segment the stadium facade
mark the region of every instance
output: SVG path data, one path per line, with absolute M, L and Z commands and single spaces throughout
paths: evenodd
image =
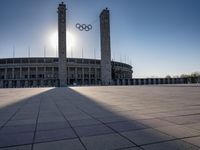
M 25 58 L 8 58 L 0 59 L 0 88 L 25 87 L 44 87 L 59 86 L 61 87 L 69 85 L 110 85 L 119 80 L 132 80 L 132 66 L 124 63 L 119 62 L 111 61 L 111 56 L 110 33 L 110 19 L 109 11 L 107 8 L 102 11 L 100 15 L 100 28 L 101 50 L 101 60 L 95 59 L 73 58 L 67 58 L 66 55 L 67 52 L 66 47 L 67 47 L 66 42 L 66 6 L 62 1 L 58 8 L 58 47 L 59 53 L 58 57 L 39 57 L 35 58 L 31 57 Z

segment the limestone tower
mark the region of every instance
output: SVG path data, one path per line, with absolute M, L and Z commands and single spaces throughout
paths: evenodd
M 62 2 L 63 3 L 59 4 L 58 11 L 58 41 L 59 57 L 59 77 L 60 87 L 68 86 L 67 85 L 67 67 L 66 50 L 66 5 Z
M 100 27 L 101 45 L 101 80 L 103 85 L 107 85 L 111 84 L 112 80 L 111 73 L 111 55 L 110 38 L 110 24 L 109 11 L 107 8 L 103 10 L 100 15 Z

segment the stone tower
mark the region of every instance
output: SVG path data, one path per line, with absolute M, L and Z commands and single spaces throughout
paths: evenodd
M 58 11 L 58 41 L 59 57 L 59 79 L 60 87 L 63 87 L 67 85 L 67 67 L 66 50 L 66 5 L 62 2 L 63 3 L 59 4 Z
M 101 45 L 101 80 L 103 85 L 107 85 L 111 84 L 112 80 L 111 73 L 111 55 L 110 38 L 110 22 L 109 11 L 107 8 L 103 10 L 100 15 L 100 27 Z

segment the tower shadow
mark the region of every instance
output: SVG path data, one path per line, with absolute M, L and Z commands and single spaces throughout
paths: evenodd
M 166 131 L 163 129 L 171 129 L 167 127 L 176 127 L 178 131 L 179 126 L 173 123 L 160 118 L 142 113 L 140 108 L 143 104 L 137 102 L 141 97 L 136 97 L 128 98 L 128 92 L 124 91 L 124 95 L 119 96 L 112 92 L 116 87 L 111 90 L 107 87 L 80 87 L 72 88 L 52 88 L 8 89 L 9 93 L 4 89 L 1 90 L 1 105 L 4 100 L 4 104 L 0 110 L 0 148 L 17 147 L 26 147 L 32 149 L 49 149 L 48 144 L 51 144 L 56 141 L 76 141 L 80 149 L 126 149 L 130 148 L 147 149 L 179 149 L 188 148 L 198 149 L 200 148 L 184 141 L 185 137 L 172 136 L 170 131 Z M 196 133 L 192 132 L 186 136 L 191 137 L 199 136 L 200 134 L 196 129 Z M 17 92 L 19 96 L 14 98 L 8 98 L 10 92 L 13 97 Z M 100 92 L 99 88 L 103 88 L 104 93 Z M 73 149 L 73 145 L 72 147 L 68 147 L 68 149 Z M 6 104 L 6 99 L 10 102 Z M 110 98 L 110 102 L 106 101 Z

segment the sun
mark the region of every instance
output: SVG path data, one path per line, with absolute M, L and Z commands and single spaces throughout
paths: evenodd
M 58 46 L 58 33 L 59 32 L 56 31 L 52 32 L 49 36 L 49 42 L 51 47 L 54 48 Z
M 54 48 L 58 46 L 58 31 L 54 31 L 50 33 L 49 36 L 49 42 L 51 47 Z M 66 37 L 67 47 L 70 48 L 74 47 L 75 45 L 75 37 L 72 32 L 68 31 L 67 30 Z
M 67 47 L 70 48 L 74 48 L 75 46 L 75 36 L 72 32 L 68 31 L 67 32 L 67 42 L 66 40 L 67 44 Z

